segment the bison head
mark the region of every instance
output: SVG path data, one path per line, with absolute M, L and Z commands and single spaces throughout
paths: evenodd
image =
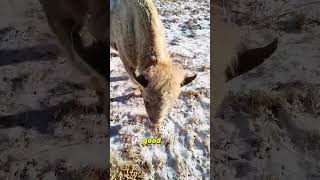
M 143 93 L 142 91 L 146 111 L 150 120 L 156 125 L 160 125 L 171 107 L 180 94 L 182 87 L 192 82 L 196 77 L 196 75 L 189 77 L 185 76 L 185 71 L 178 65 L 166 63 L 162 64 L 153 65 L 139 75 L 134 78 L 143 88 Z

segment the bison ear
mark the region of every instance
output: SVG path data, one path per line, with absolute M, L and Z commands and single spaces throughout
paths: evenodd
M 193 75 L 195 76 L 187 77 L 186 76 L 181 84 L 181 87 L 186 85 L 192 82 L 197 76 L 197 74 Z
M 137 82 L 144 87 L 147 87 L 148 83 L 148 80 L 141 74 L 138 76 L 136 76 L 134 77 Z

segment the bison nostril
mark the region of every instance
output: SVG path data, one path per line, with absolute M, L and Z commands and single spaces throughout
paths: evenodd
M 157 121 L 157 119 L 151 118 L 149 118 L 152 123 L 156 123 Z
M 158 125 L 162 123 L 163 119 L 164 118 L 151 118 L 149 117 L 150 120 L 153 124 Z

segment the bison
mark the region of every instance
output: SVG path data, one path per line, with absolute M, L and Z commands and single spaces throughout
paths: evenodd
M 110 35 L 110 43 L 113 48 L 117 50 L 126 70 L 134 82 L 141 88 L 146 111 L 150 120 L 156 125 L 160 125 L 168 111 L 179 95 L 182 87 L 188 84 L 194 80 L 196 76 L 189 77 L 185 76 L 185 71 L 178 65 L 172 63 L 167 47 L 166 39 L 163 25 L 161 21 L 155 6 L 151 0 L 121 0 L 114 3 L 111 10 Z
M 126 70 L 133 81 L 141 89 L 145 106 L 149 119 L 156 125 L 160 125 L 169 110 L 179 95 L 182 87 L 188 84 L 194 80 L 197 76 L 187 77 L 185 72 L 181 66 L 172 63 L 167 47 L 166 39 L 163 25 L 152 0 L 112 0 L 108 3 L 104 0 L 40 0 L 45 12 L 50 26 L 53 31 L 58 37 L 70 56 L 71 62 L 82 72 L 88 74 L 91 78 L 91 82 L 96 89 L 97 93 L 100 97 L 101 104 L 106 107 L 106 97 L 105 93 L 107 90 L 105 87 L 109 72 L 106 72 L 108 63 L 107 62 L 106 49 L 111 47 L 117 50 Z M 83 26 L 86 26 L 94 42 L 90 46 L 84 47 L 83 38 L 78 34 Z M 110 27 L 108 22 L 110 15 Z M 107 13 L 110 8 L 110 14 Z

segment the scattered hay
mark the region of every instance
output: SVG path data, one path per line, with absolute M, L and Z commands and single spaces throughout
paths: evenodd
M 256 117 L 261 116 L 267 110 L 271 110 L 272 112 L 276 112 L 280 110 L 285 102 L 283 98 L 283 97 L 273 94 L 266 94 L 268 93 L 261 91 L 256 90 L 252 91 L 248 92 L 250 93 L 242 94 L 238 94 L 240 93 L 233 95 L 233 94 L 228 97 L 228 99 L 232 108 L 237 111 L 242 111 L 252 115 Z
M 148 118 L 146 114 L 134 114 L 133 116 L 132 114 L 133 123 L 134 125 L 138 124 L 142 124 L 148 120 Z
M 111 160 L 111 164 L 110 175 L 111 180 L 127 179 L 134 180 L 140 180 L 144 179 L 146 175 L 145 168 L 146 168 L 145 164 L 141 164 L 141 160 L 140 162 L 136 162 L 133 160 L 121 160 L 121 159 L 114 156 L 113 156 Z
M 289 110 L 295 112 L 303 112 L 310 113 L 316 116 L 320 115 L 320 91 L 319 89 L 320 85 L 316 85 L 296 83 L 290 83 L 286 84 L 279 84 L 277 88 L 274 88 L 272 92 L 265 92 L 261 90 L 252 90 L 247 93 L 243 93 L 231 94 L 225 99 L 225 103 L 229 104 L 233 109 L 238 112 L 242 111 L 254 116 L 254 117 L 258 117 L 264 115 L 267 111 L 271 111 L 274 115 L 281 110 Z
M 189 91 L 184 92 L 183 96 L 186 96 L 188 99 L 192 99 L 193 97 L 198 98 L 200 97 L 200 93 L 196 91 L 189 90 Z

